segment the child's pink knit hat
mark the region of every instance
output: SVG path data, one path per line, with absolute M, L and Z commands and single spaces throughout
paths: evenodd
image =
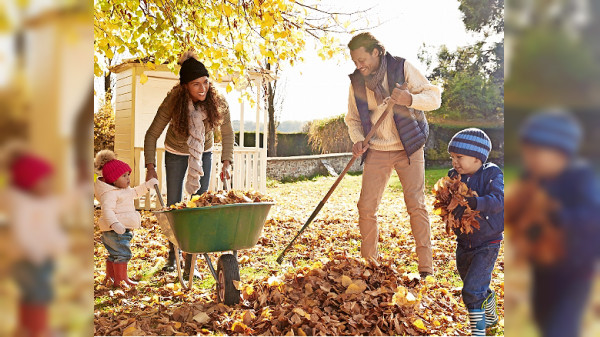
M 51 174 L 53 171 L 51 164 L 45 160 L 36 156 L 29 154 L 24 154 L 15 160 L 11 166 L 12 181 L 15 186 L 25 190 L 28 190 L 34 187 L 39 180 Z
M 106 183 L 111 184 L 113 183 L 120 177 L 124 174 L 132 171 L 131 167 L 126 163 L 116 159 L 114 159 L 109 161 L 103 166 L 102 171 L 102 175 Z

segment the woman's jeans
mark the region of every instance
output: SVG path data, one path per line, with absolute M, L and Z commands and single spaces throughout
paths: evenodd
M 167 202 L 169 206 L 181 201 L 183 190 L 183 184 L 188 166 L 188 156 L 178 155 L 165 151 L 165 162 L 167 191 Z M 212 152 L 204 152 L 202 157 L 204 174 L 200 179 L 200 189 L 194 194 L 201 194 L 207 191 L 209 186 L 212 163 Z
M 458 271 L 463 282 L 463 286 L 462 293 L 463 301 L 467 309 L 481 309 L 485 300 L 492 292 L 490 285 L 492 273 L 499 251 L 500 243 L 489 243 L 470 249 L 463 248 L 457 244 L 456 257 L 456 262 Z
M 167 151 L 165 151 L 165 162 L 167 189 L 167 203 L 169 206 L 181 201 L 182 200 L 183 184 L 188 166 L 188 156 L 174 154 Z M 204 152 L 202 157 L 204 174 L 200 179 L 200 189 L 194 194 L 201 194 L 207 191 L 209 186 L 212 166 L 212 152 Z M 175 257 L 173 244 L 169 242 L 170 249 L 169 252 L 169 264 L 174 264 Z
M 130 247 L 130 243 L 133 237 L 133 233 L 131 230 L 127 229 L 125 233 L 119 234 L 112 230 L 103 232 L 101 238 L 103 243 L 109 254 L 108 260 L 115 263 L 125 263 L 129 261 L 132 257 L 132 253 Z

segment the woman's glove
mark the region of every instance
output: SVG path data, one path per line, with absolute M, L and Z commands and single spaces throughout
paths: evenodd
M 144 183 L 148 189 L 153 189 L 155 185 L 158 185 L 159 183 L 159 182 L 156 178 L 152 178 Z
M 119 222 L 116 222 L 112 224 L 111 227 L 117 234 L 124 234 L 126 230 L 125 226 Z

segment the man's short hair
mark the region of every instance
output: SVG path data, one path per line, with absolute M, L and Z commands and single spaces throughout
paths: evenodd
M 367 52 L 371 54 L 374 49 L 378 49 L 382 55 L 384 53 L 385 49 L 381 43 L 371 33 L 367 32 L 363 32 L 353 37 L 348 44 L 349 50 L 353 51 L 360 48 L 360 47 L 364 47 Z

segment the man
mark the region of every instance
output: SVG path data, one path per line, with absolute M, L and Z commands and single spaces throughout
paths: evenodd
M 441 103 L 441 92 L 439 88 L 431 84 L 417 69 L 400 57 L 394 57 L 386 52 L 382 44 L 371 33 L 362 33 L 353 37 L 348 45 L 352 59 L 357 69 L 350 76 L 351 81 L 348 112 L 345 120 L 349 130 L 350 137 L 354 144 L 352 153 L 356 156 L 363 156 L 364 165 L 361 195 L 358 203 L 359 225 L 362 239 L 361 255 L 369 261 L 377 261 L 378 257 L 377 249 L 378 233 L 376 214 L 384 190 L 392 173 L 392 168 L 396 170 L 403 188 L 405 202 L 410 218 L 412 232 L 416 242 L 416 251 L 418 258 L 418 269 L 422 279 L 433 273 L 429 217 L 425 206 L 424 189 L 424 146 L 429 132 L 427 122 L 423 112 L 438 109 Z M 365 137 L 385 110 L 384 99 L 389 96 L 391 104 L 396 104 L 393 110 L 375 132 L 369 143 L 363 145 Z

